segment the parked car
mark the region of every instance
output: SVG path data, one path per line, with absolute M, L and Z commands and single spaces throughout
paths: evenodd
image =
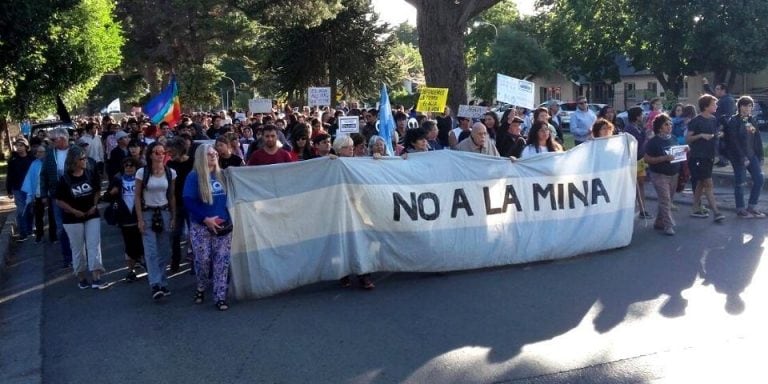
M 577 102 L 565 102 L 557 100 L 550 100 L 537 106 L 540 107 L 548 108 L 549 104 L 553 101 L 557 102 L 559 106 L 559 110 L 558 115 L 560 119 L 561 127 L 566 130 L 569 127 L 570 115 L 576 111 L 577 106 Z
M 38 135 L 38 131 L 43 131 L 47 132 L 54 129 L 59 128 L 66 128 L 71 136 L 74 132 L 76 127 L 73 123 L 67 123 L 60 121 L 49 121 L 45 122 L 37 123 L 31 125 L 30 134 L 30 138 Z

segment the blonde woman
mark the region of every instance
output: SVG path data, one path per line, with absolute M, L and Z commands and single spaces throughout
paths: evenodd
M 222 173 L 218 161 L 218 152 L 209 144 L 200 144 L 195 153 L 194 168 L 186 179 L 182 196 L 190 221 L 190 242 L 194 253 L 197 284 L 194 300 L 197 304 L 203 303 L 206 290 L 211 283 L 210 270 L 212 266 L 213 293 L 216 307 L 222 312 L 229 308 L 227 301 L 228 275 L 230 260 L 232 222 L 226 206 L 227 196 Z

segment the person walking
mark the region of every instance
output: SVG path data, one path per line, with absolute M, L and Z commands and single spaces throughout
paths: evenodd
M 672 163 L 674 156 L 668 153 L 669 147 L 676 146 L 676 141 L 672 135 L 672 122 L 668 115 L 661 113 L 654 119 L 653 126 L 654 137 L 647 141 L 644 159 L 649 166 L 652 182 L 658 197 L 658 211 L 654 225 L 654 229 L 663 230 L 664 235 L 675 236 L 675 222 L 672 216 L 671 206 L 672 202 L 671 197 L 677 183 L 679 168 L 679 163 Z
M 734 194 L 738 218 L 765 218 L 766 214 L 758 210 L 757 206 L 764 181 L 762 166 L 764 160 L 763 151 L 763 145 L 760 132 L 756 129 L 757 125 L 752 113 L 754 102 L 750 96 L 741 96 L 737 102 L 738 113 L 727 123 L 725 133 L 727 154 L 732 165 L 734 174 Z M 747 206 L 745 207 L 743 188 L 746 184 L 746 172 L 749 172 L 752 182 Z
M 62 226 L 62 210 L 54 200 L 57 193 L 56 189 L 58 184 L 59 178 L 65 174 L 65 162 L 70 149 L 77 147 L 69 143 L 69 133 L 66 128 L 57 128 L 52 130 L 49 134 L 53 144 L 48 149 L 42 166 L 40 179 L 41 183 L 41 195 L 43 199 L 43 204 L 50 204 L 53 208 L 55 222 L 49 222 L 49 227 L 53 226 L 56 231 L 56 238 L 60 241 L 63 260 L 63 267 L 66 268 L 70 266 L 72 262 L 72 255 L 68 237 Z
M 229 308 L 227 300 L 230 259 L 232 222 L 226 206 L 227 193 L 218 161 L 218 152 L 209 144 L 201 144 L 196 150 L 193 170 L 187 177 L 182 195 L 190 221 L 190 241 L 193 251 L 197 284 L 194 299 L 196 305 L 204 302 L 205 293 L 212 281 L 215 305 L 218 310 L 225 311 Z
M 102 263 L 101 245 L 100 218 L 97 206 L 100 196 L 101 181 L 98 172 L 88 167 L 88 158 L 85 151 L 79 147 L 73 147 L 68 151 L 65 161 L 65 170 L 56 187 L 56 203 L 62 212 L 62 226 L 68 237 L 72 256 L 73 270 L 79 281 L 78 285 L 80 289 L 107 289 L 109 285 L 101 280 L 101 276 L 104 271 Z M 86 271 L 90 271 L 92 280 L 89 284 L 86 275 Z
M 6 188 L 8 197 L 13 197 L 16 207 L 16 224 L 18 233 L 17 242 L 24 242 L 31 233 L 32 219 L 27 202 L 27 195 L 22 189 L 24 180 L 34 160 L 33 156 L 29 154 L 29 142 L 25 139 L 21 137 L 15 140 L 14 145 L 14 152 L 8 163 L 6 178 Z
M 152 298 L 157 301 L 172 294 L 169 289 L 166 268 L 170 259 L 171 235 L 175 228 L 175 220 L 176 212 L 174 186 L 174 182 L 177 176 L 176 171 L 164 165 L 163 161 L 166 154 L 164 146 L 158 141 L 148 145 L 146 156 L 146 166 L 137 171 L 135 185 L 135 208 L 139 230 L 142 235 L 142 239 L 149 283 L 152 291 Z
M 137 280 L 136 268 L 142 261 L 144 253 L 142 236 L 138 228 L 138 223 L 135 208 L 135 177 L 139 164 L 135 159 L 128 157 L 123 160 L 123 171 L 115 176 L 110 182 L 108 189 L 108 194 L 112 204 L 116 204 L 117 208 L 115 213 L 116 223 L 120 228 L 124 244 L 124 250 L 127 267 L 126 281 L 131 282 Z

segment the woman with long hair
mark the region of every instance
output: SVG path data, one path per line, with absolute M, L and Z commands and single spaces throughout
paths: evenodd
M 523 158 L 531 157 L 540 153 L 553 152 L 562 152 L 562 147 L 552 137 L 551 132 L 547 123 L 542 121 L 538 121 L 533 124 L 528 134 L 527 144 L 523 150 L 520 157 Z
M 195 259 L 195 272 L 197 281 L 194 302 L 201 305 L 204 301 L 205 293 L 211 283 L 211 275 L 213 282 L 213 292 L 216 308 L 223 312 L 229 308 L 227 300 L 228 280 L 232 234 L 231 218 L 226 206 L 227 194 L 221 169 L 219 168 L 217 151 L 210 144 L 201 144 L 196 151 L 193 171 L 189 174 L 184 186 L 183 199 L 190 218 L 190 241 Z
M 294 134 L 290 136 L 291 146 L 291 150 L 289 153 L 293 161 L 307 160 L 312 158 L 312 148 L 310 144 L 309 135 L 306 134 L 306 132 L 297 131 L 299 134 Z
M 484 114 L 482 122 L 486 126 L 489 137 L 495 140 L 498 129 L 499 131 L 500 123 L 498 117 L 494 112 L 488 112 Z
M 175 229 L 175 223 L 176 211 L 174 186 L 177 175 L 175 170 L 165 166 L 163 162 L 166 154 L 165 147 L 156 141 L 147 146 L 146 161 L 146 166 L 137 171 L 135 185 L 135 209 L 138 227 L 142 237 L 149 284 L 152 290 L 152 299 L 158 300 L 171 294 L 167 287 L 168 283 L 166 268 L 170 260 L 171 240 L 171 234 Z
M 104 289 L 110 287 L 100 279 L 104 269 L 102 264 L 100 222 L 100 218 L 97 205 L 99 199 L 101 182 L 97 172 L 88 168 L 88 158 L 83 149 L 77 146 L 72 146 L 67 153 L 65 160 L 64 173 L 59 179 L 56 189 L 56 203 L 62 211 L 62 226 L 68 237 L 72 256 L 73 269 L 79 280 L 79 289 L 91 288 L 98 289 Z M 89 285 L 86 275 L 86 270 L 90 271 L 92 280 Z

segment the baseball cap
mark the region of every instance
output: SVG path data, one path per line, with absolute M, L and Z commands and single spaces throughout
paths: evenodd
M 118 140 L 123 139 L 121 138 L 127 137 L 130 135 L 124 131 L 120 130 L 115 135 L 115 139 Z

